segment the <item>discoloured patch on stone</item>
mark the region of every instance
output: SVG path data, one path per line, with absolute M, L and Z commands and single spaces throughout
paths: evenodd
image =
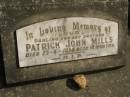
M 81 89 L 86 89 L 84 88 L 88 87 L 88 83 L 89 83 L 88 79 L 84 76 L 86 75 L 75 75 L 73 78 L 73 79 L 78 85 Z

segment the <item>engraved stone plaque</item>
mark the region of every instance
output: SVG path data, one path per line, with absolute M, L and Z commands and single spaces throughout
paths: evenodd
M 17 30 L 16 32 L 17 44 L 19 62 L 19 66 L 22 67 L 34 66 L 38 65 L 54 63 L 58 62 L 62 62 L 75 60 L 91 58 L 105 56 L 118 54 L 118 23 L 98 18 L 78 17 L 70 17 L 66 18 L 62 18 L 51 20 L 45 21 L 38 23 L 33 24 Z

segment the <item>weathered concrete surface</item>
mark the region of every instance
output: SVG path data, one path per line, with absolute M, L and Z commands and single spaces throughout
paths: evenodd
M 68 80 L 68 78 L 56 80 L 51 81 L 47 82 L 34 83 L 26 85 L 14 87 L 4 88 L 5 89 L 0 89 L 0 97 L 130 97 L 130 58 L 130 37 L 128 37 L 127 56 L 126 54 L 127 62 L 127 66 L 123 67 L 119 69 L 106 71 L 100 72 L 94 73 L 96 74 L 90 74 L 86 76 L 89 78 L 89 86 L 88 90 L 87 88 L 83 90 L 79 90 L 74 86 L 72 82 Z
M 68 78 L 53 80 L 54 81 L 45 82 L 39 81 L 41 82 L 31 82 L 19 84 L 19 86 L 9 87 L 4 88 L 0 89 L 0 97 L 130 97 L 130 59 L 129 61 L 130 53 L 130 36 L 128 39 L 127 55 L 126 54 L 127 60 L 127 66 L 124 67 L 119 69 L 106 71 L 102 72 L 95 72 L 95 74 L 91 74 L 87 75 L 90 81 L 89 88 L 84 90 L 78 90 Z M 37 2 L 35 2 L 37 5 L 33 7 L 34 10 L 31 10 L 32 8 L 32 6 L 34 3 L 28 3 L 28 2 L 32 1 L 34 2 L 35 0 L 26 0 L 24 4 L 20 2 L 25 1 L 23 0 L 19 0 L 19 2 L 17 3 L 13 3 L 17 0 L 5 0 L 6 1 L 6 5 L 5 5 L 4 0 L 1 0 L 0 1 L 0 8 L 3 8 L 2 10 L 6 10 L 7 12 L 8 13 L 3 13 L 5 12 L 1 11 L 0 14 L 2 14 L 2 19 L 4 16 L 5 21 L 1 22 L 1 27 L 0 32 L 3 29 L 4 32 L 2 33 L 6 32 L 5 29 L 8 30 L 12 29 L 13 25 L 17 24 L 16 19 L 21 20 L 24 18 L 29 17 L 33 12 L 34 14 L 38 11 L 45 11 L 37 9 L 39 5 L 40 4 L 41 4 L 40 7 L 44 6 L 48 7 L 46 3 L 45 2 L 43 6 L 42 3 L 37 3 L 42 0 L 37 0 Z M 44 0 L 42 1 L 49 2 L 54 1 L 55 4 L 49 8 L 55 7 L 55 9 L 61 2 L 64 6 L 65 7 L 70 7 L 72 3 L 72 1 L 75 1 L 73 4 L 74 7 L 76 4 L 75 2 L 79 2 L 83 7 L 87 4 L 90 4 L 88 3 L 82 3 L 87 0 Z M 5 86 L 4 82 L 3 71 L 0 65 L 0 87 L 4 87 Z M 118 15 L 120 15 L 120 10 L 121 11 L 125 10 L 124 9 L 120 9 L 120 5 L 116 4 L 119 8 L 119 12 L 118 10 L 116 14 L 112 9 L 112 13 Z M 115 8 L 115 3 L 111 3 L 110 7 L 109 5 L 108 7 Z M 100 10 L 100 8 L 95 8 L 91 3 L 90 6 L 93 6 L 95 10 L 96 9 Z M 107 10 L 102 8 L 101 9 L 107 12 L 111 10 Z M 21 13 L 21 9 L 24 10 L 22 9 L 27 10 L 22 12 Z M 7 24 L 10 25 L 8 29 L 6 26 Z M 105 0 L 106 1 L 114 1 L 114 0 Z M 9 7 L 5 8 L 4 9 L 4 5 Z M 60 3 L 56 3 L 55 1 L 59 1 Z M 70 3 L 66 5 L 66 1 L 67 3 L 69 1 Z M 29 13 L 25 15 L 21 15 L 25 13 Z M 102 1 L 100 0 L 92 0 L 95 1 Z M 31 6 L 26 6 L 25 5 L 29 4 Z M 12 11 L 13 11 L 13 13 L 9 13 Z M 118 1 L 119 0 L 115 0 L 115 1 Z M 24 6 L 26 7 L 20 7 L 23 6 Z M 37 15 L 36 17 L 33 18 L 37 18 Z M 49 6 L 51 4 L 50 2 Z M 3 63 L 2 61 L 1 65 Z M 121 0 L 124 1 L 126 0 Z M 62 5 L 61 8 L 63 7 Z M 17 12 L 18 14 L 15 13 Z M 125 19 L 125 14 L 124 17 Z M 11 17 L 6 17 L 9 16 Z

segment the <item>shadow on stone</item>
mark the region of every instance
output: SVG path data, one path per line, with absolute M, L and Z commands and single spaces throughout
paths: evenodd
M 5 82 L 5 76 L 4 67 L 3 56 L 1 44 L 1 35 L 0 37 L 0 89 L 4 87 L 6 83 Z
M 72 78 L 68 78 L 70 79 L 67 79 L 66 83 L 67 87 L 68 87 L 73 90 L 76 91 L 78 91 L 80 88 L 79 87 Z

